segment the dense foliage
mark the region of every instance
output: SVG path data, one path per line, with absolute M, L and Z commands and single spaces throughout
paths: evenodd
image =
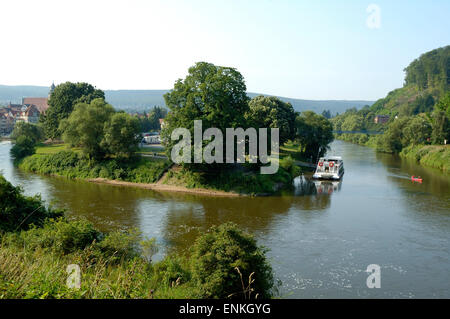
M 48 100 L 49 107 L 44 116 L 41 116 L 40 120 L 43 123 L 46 136 L 53 139 L 59 137 L 62 133 L 58 130 L 61 120 L 69 116 L 73 110 L 74 106 L 78 103 L 88 103 L 97 98 L 105 99 L 104 92 L 87 83 L 77 83 L 65 82 L 55 87 Z
M 15 143 L 11 149 L 10 152 L 12 156 L 16 161 L 31 155 L 35 153 L 36 146 L 35 141 L 31 138 L 30 137 L 21 135 L 15 141 Z
M 14 144 L 10 152 L 16 161 L 31 155 L 35 153 L 35 149 L 37 144 L 44 139 L 44 134 L 42 129 L 40 126 L 29 123 L 20 122 L 15 125 L 11 136 L 14 141 Z
M 205 234 L 197 239 L 193 247 L 192 259 L 194 260 L 192 273 L 193 279 L 199 288 L 199 295 L 203 298 L 250 298 L 254 297 L 261 298 L 267 298 L 272 296 L 271 290 L 274 284 L 272 269 L 265 256 L 265 249 L 258 247 L 254 238 L 238 229 L 237 226 L 231 223 L 226 223 L 217 227 L 213 227 Z
M 71 151 L 62 151 L 54 154 L 42 155 L 37 154 L 26 158 L 19 164 L 19 167 L 27 171 L 44 174 L 52 174 L 72 178 L 103 178 L 120 180 L 139 183 L 153 183 L 157 181 L 168 168 L 171 164 L 167 161 L 159 160 L 153 160 L 142 158 L 118 159 L 111 159 L 99 161 L 89 159 L 82 154 Z
M 417 85 L 420 89 L 424 90 L 428 88 L 435 88 L 443 93 L 450 90 L 450 46 L 443 47 L 433 50 L 422 55 L 417 59 L 412 62 L 409 66 L 405 68 L 406 75 L 405 80 L 405 85 L 410 85 L 412 84 Z
M 41 225 L 46 218 L 61 216 L 61 212 L 54 210 L 46 209 L 39 196 L 31 197 L 24 196 L 21 188 L 14 186 L 1 175 L 0 176 L 0 233 L 3 231 L 11 231 L 29 228 L 31 224 L 37 225 Z
M 248 164 L 243 166 L 240 170 L 236 170 L 230 169 L 217 172 L 212 172 L 197 170 L 182 169 L 178 171 L 170 170 L 164 182 L 167 184 L 177 185 L 181 185 L 188 188 L 200 188 L 218 190 L 243 194 L 254 195 L 272 194 L 280 190 L 280 188 L 289 188 L 292 184 L 293 179 L 301 174 L 301 170 L 298 166 L 294 165 L 291 158 L 280 160 L 280 167 L 276 174 L 269 174 L 265 175 L 259 173 L 259 169 L 253 165 Z
M 257 246 L 253 237 L 242 232 L 233 225 L 226 225 L 214 228 L 198 239 L 192 251 L 193 257 L 168 255 L 161 262 L 153 263 L 151 258 L 158 250 L 154 239 L 144 239 L 139 232 L 132 230 L 105 233 L 101 232 L 85 219 L 72 220 L 62 217 L 62 213 L 45 207 L 44 203 L 37 197 L 24 197 L 21 189 L 13 186 L 0 175 L 0 298 L 180 298 L 219 297 L 254 298 L 258 292 L 260 298 L 272 296 L 273 277 L 271 268 L 266 259 L 264 250 Z M 81 273 L 81 287 L 77 289 L 67 287 L 68 274 L 67 266 L 72 264 L 79 265 Z M 234 267 L 238 267 L 243 276 L 254 272 L 252 278 L 256 280 L 247 287 L 242 288 L 240 276 L 232 275 L 237 271 Z M 222 287 L 212 285 L 208 278 L 213 278 L 215 283 L 224 282 Z M 205 248 L 211 243 L 213 250 Z
M 80 147 L 86 155 L 95 159 L 99 160 L 109 156 L 129 157 L 137 150 L 139 141 L 140 128 L 138 120 L 134 117 L 122 112 L 116 113 L 112 106 L 108 104 L 102 99 L 96 99 L 89 103 L 78 103 L 68 118 L 62 120 L 59 129 L 63 134 L 63 140 L 73 146 Z
M 328 148 L 328 146 L 333 140 L 332 126 L 331 122 L 321 115 L 318 115 L 311 111 L 306 111 L 297 116 L 296 121 L 297 134 L 296 139 L 300 144 L 301 150 L 305 157 L 315 160 L 324 155 Z
M 296 131 L 295 126 L 295 112 L 291 104 L 282 101 L 276 97 L 268 97 L 260 95 L 250 100 L 249 104 L 249 108 L 245 115 L 245 118 L 249 127 L 260 128 L 279 128 L 280 132 L 279 137 L 279 141 L 281 145 L 290 140 L 294 139 Z
M 36 144 L 44 140 L 45 137 L 44 132 L 41 126 L 29 123 L 23 122 L 19 122 L 17 123 L 16 123 L 12 132 L 11 137 L 13 140 L 17 140 L 20 136 L 25 136 L 33 140 L 34 143 Z
M 429 52 L 412 62 L 406 69 L 405 87 L 389 92 L 386 98 L 379 100 L 370 107 L 366 107 L 361 110 L 352 109 L 332 119 L 334 130 L 339 131 L 356 131 L 375 130 L 385 133 L 381 135 L 371 136 L 364 134 L 340 134 L 338 138 L 361 144 L 376 147 L 377 151 L 392 153 L 399 153 L 403 156 L 413 158 L 426 165 L 442 168 L 449 166 L 444 162 L 449 162 L 448 152 L 440 152 L 446 147 L 427 147 L 427 145 L 442 145 L 450 141 L 450 92 L 449 88 L 450 56 L 450 45 Z M 375 124 L 374 120 L 376 115 L 385 115 L 389 117 L 388 123 Z
M 166 127 L 162 130 L 162 134 L 168 156 L 170 156 L 172 148 L 178 141 L 171 141 L 171 134 L 174 129 L 179 128 L 186 128 L 191 132 L 192 146 L 194 135 L 194 120 L 202 120 L 203 129 L 212 128 L 217 128 L 224 132 L 228 128 L 246 127 L 246 123 L 244 115 L 248 108 L 248 97 L 246 93 L 246 88 L 243 77 L 237 70 L 227 67 L 216 66 L 210 63 L 200 62 L 194 66 L 189 68 L 188 74 L 184 80 L 179 79 L 175 84 L 173 90 L 163 96 L 170 111 L 166 118 Z
M 161 129 L 161 126 L 159 121 L 160 119 L 164 119 L 167 115 L 167 109 L 163 107 L 157 106 L 155 106 L 155 107 L 151 109 L 149 113 L 144 112 L 143 117 L 139 117 L 139 122 L 141 126 L 141 131 L 143 132 L 147 132 Z

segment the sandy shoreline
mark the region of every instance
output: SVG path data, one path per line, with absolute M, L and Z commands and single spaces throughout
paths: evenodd
M 86 181 L 95 183 L 122 186 L 130 187 L 134 187 L 153 190 L 157 191 L 168 192 L 178 192 L 194 194 L 210 196 L 233 197 L 238 197 L 243 195 L 237 193 L 206 189 L 200 188 L 188 188 L 181 186 L 170 185 L 159 183 L 161 182 L 148 184 L 144 183 L 136 183 L 123 181 L 113 180 L 102 178 L 95 178 L 91 179 L 85 179 Z

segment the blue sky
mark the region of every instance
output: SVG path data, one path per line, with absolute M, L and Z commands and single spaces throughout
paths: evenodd
M 22 84 L 45 85 L 67 81 L 85 81 L 104 89 L 171 89 L 175 80 L 185 76 L 188 68 L 199 60 L 236 68 L 245 76 L 248 91 L 305 99 L 377 99 L 403 84 L 404 68 L 421 54 L 433 49 L 450 44 L 450 0 L 418 1 L 281 1 L 269 0 L 247 1 L 174 1 L 114 0 L 110 1 L 2 0 L 0 4 L 2 39 L 0 54 L 0 84 Z M 366 9 L 372 3 L 380 7 L 381 27 L 369 29 L 366 22 L 369 15 Z

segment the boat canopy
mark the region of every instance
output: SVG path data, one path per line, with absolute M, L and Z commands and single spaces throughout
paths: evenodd
M 320 161 L 342 161 L 342 157 L 338 156 L 327 156 L 329 157 L 324 157 L 320 158 L 319 162 Z

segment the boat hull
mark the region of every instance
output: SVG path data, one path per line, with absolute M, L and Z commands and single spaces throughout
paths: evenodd
M 313 179 L 322 180 L 340 180 L 342 177 L 344 173 L 345 172 L 343 172 L 339 174 L 337 173 L 316 173 L 313 175 Z

